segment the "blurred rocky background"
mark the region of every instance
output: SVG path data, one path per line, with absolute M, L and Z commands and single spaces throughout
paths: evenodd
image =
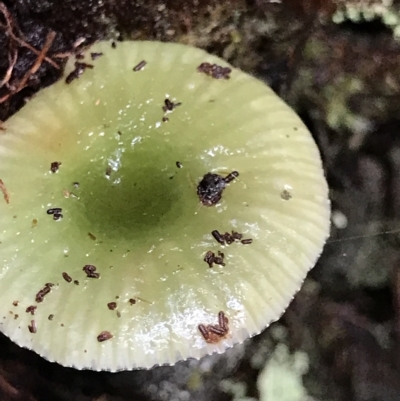
M 265 81 L 299 113 L 311 131 L 320 148 L 330 186 L 333 213 L 331 237 L 319 262 L 283 317 L 260 335 L 220 355 L 209 356 L 199 361 L 190 360 L 171 367 L 159 367 L 151 370 L 116 373 L 77 371 L 49 363 L 33 353 L 18 347 L 0 334 L 0 401 L 256 401 L 400 401 L 400 2 L 395 0 L 22 0 L 8 0 L 0 2 L 0 120 L 5 120 L 22 106 L 36 92 L 59 78 L 67 58 L 79 48 L 101 38 L 174 41 L 201 47 Z

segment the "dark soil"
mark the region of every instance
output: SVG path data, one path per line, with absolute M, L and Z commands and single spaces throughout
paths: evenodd
M 400 136 L 400 44 L 379 19 L 372 22 L 334 24 L 331 19 L 332 1 L 299 1 L 272 3 L 266 0 L 190 0 L 120 0 L 8 0 L 1 3 L 0 26 L 0 120 L 5 120 L 22 106 L 39 89 L 52 83 L 59 77 L 67 57 L 97 39 L 106 37 L 116 39 L 153 39 L 186 43 L 202 47 L 266 81 L 298 111 L 310 129 L 321 150 L 330 187 L 334 216 L 331 237 L 319 262 L 281 320 L 271 328 L 281 327 L 289 335 L 277 339 L 271 329 L 222 355 L 151 370 L 116 373 L 78 371 L 47 362 L 32 352 L 20 348 L 0 334 L 0 401 L 87 401 L 170 400 L 221 401 L 234 399 L 234 395 L 220 384 L 222 380 L 246 384 L 247 397 L 259 398 L 256 382 L 260 371 L 278 342 L 284 342 L 292 352 L 305 351 L 310 359 L 309 372 L 302 378 L 308 393 L 317 400 L 400 401 L 400 234 Z M 264 359 L 262 364 L 253 361 L 261 355 Z

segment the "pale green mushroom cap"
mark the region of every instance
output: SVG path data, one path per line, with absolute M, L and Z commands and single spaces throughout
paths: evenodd
M 281 316 L 319 256 L 328 235 L 330 212 L 327 187 L 318 150 L 311 136 L 297 115 L 270 89 L 257 79 L 233 68 L 229 79 L 214 79 L 196 69 L 203 61 L 227 66 L 226 62 L 201 50 L 181 45 L 152 42 L 122 42 L 114 50 L 107 41 L 97 44 L 87 51 L 85 62 L 95 65 L 69 84 L 63 80 L 42 91 L 5 124 L 6 131 L 0 132 L 0 176 L 9 197 L 9 204 L 0 197 L 0 330 L 18 344 L 64 366 L 113 371 L 167 364 L 224 350 L 258 333 Z M 241 174 L 226 187 L 219 204 L 209 207 L 201 205 L 195 189 L 205 173 L 212 172 L 225 176 L 235 170 Z M 229 320 L 229 333 L 216 344 L 208 344 L 197 329 L 199 324 L 217 324 L 218 311 L 223 311 Z M 212 230 L 243 233 L 243 238 L 253 238 L 252 244 L 219 245 L 211 235 Z M 224 252 L 226 265 L 209 267 L 203 259 L 207 251 Z M 162 122 L 165 98 L 182 104 L 166 115 L 170 121 Z M 82 268 L 88 264 L 96 266 L 100 279 L 88 278 Z M 48 283 L 55 284 L 41 302 L 35 302 L 35 296 Z M 55 221 L 46 211 L 55 207 L 62 208 L 63 220 Z M 96 339 L 105 330 L 114 336 L 102 343 Z M 55 174 L 49 170 L 55 160 L 62 163 Z M 103 52 L 102 56 L 92 62 L 89 52 Z M 142 59 L 148 63 L 139 71 L 132 70 Z M 68 282 L 62 277 L 63 271 L 80 283 Z M 31 305 L 37 306 L 34 316 L 24 311 Z M 69 60 L 66 75 L 73 69 L 74 60 Z M 36 326 L 36 334 L 28 330 L 33 319 Z M 116 302 L 117 308 L 111 311 L 106 304 Z

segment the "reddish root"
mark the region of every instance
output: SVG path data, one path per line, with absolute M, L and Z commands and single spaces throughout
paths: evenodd
M 46 62 L 50 64 L 59 71 L 60 67 L 54 60 L 47 56 L 47 54 L 52 45 L 56 35 L 56 32 L 52 31 L 48 33 L 44 46 L 41 50 L 37 50 L 24 39 L 22 33 L 16 24 L 4 3 L 0 1 L 0 13 L 4 16 L 5 23 L 0 23 L 0 29 L 3 29 L 9 39 L 9 55 L 8 53 L 9 64 L 6 72 L 0 83 L 0 88 L 6 86 L 9 90 L 9 92 L 0 98 L 0 104 L 4 102 L 27 86 L 27 83 L 30 77 L 38 71 L 43 62 Z M 14 68 L 18 59 L 18 47 L 23 47 L 28 49 L 32 52 L 37 55 L 37 57 L 32 67 L 28 70 L 20 81 L 16 83 L 13 88 L 10 88 L 9 83 L 12 77 Z

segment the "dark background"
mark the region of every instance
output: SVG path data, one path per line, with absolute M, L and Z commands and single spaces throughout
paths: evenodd
M 60 76 L 64 64 L 82 38 L 88 44 L 99 38 L 175 41 L 204 48 L 270 84 L 301 116 L 308 126 L 320 148 L 330 187 L 333 215 L 332 234 L 321 258 L 281 320 L 260 335 L 223 354 L 151 370 L 116 373 L 77 371 L 49 363 L 31 352 L 18 347 L 0 334 L 0 401 L 105 401 L 150 400 L 213 401 L 259 399 L 257 382 L 261 369 L 269 361 L 276 346 L 283 344 L 296 356 L 301 350 L 309 356 L 309 370 L 301 379 L 310 400 L 400 401 L 400 233 L 400 169 L 400 40 L 394 39 L 394 28 L 384 23 L 391 14 L 400 20 L 399 1 L 387 7 L 384 0 L 285 0 L 272 2 L 267 0 L 9 0 L 0 3 L 0 120 L 5 120 L 22 106 L 39 89 L 52 83 Z M 347 16 L 359 6 L 372 12 L 373 19 L 353 21 Z M 338 8 L 343 11 L 347 5 L 349 12 L 342 23 L 334 23 Z M 228 389 L 233 384 L 240 384 L 243 394 Z

